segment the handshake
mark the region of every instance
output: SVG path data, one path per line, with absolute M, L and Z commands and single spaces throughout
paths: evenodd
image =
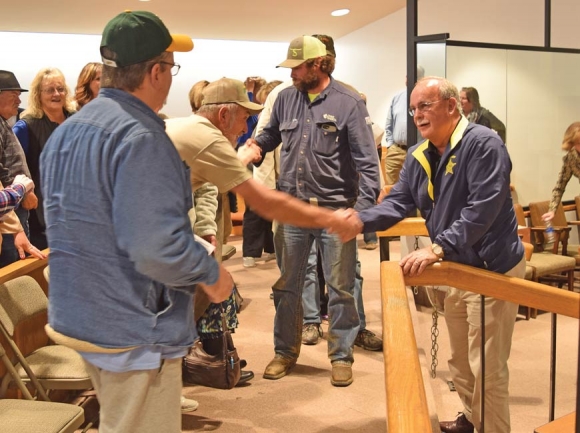
M 237 152 L 238 158 L 242 163 L 243 165 L 247 165 L 250 163 L 256 163 L 262 160 L 262 151 L 260 147 L 254 139 L 250 138 L 243 145 L 239 147 Z
M 363 224 L 358 215 L 358 212 L 351 208 L 341 209 L 334 211 L 331 215 L 331 219 L 329 225 L 329 233 L 333 233 L 338 235 L 342 242 L 346 242 L 356 237 L 363 229 Z

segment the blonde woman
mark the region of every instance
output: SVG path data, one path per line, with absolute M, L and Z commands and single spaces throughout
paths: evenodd
M 549 207 L 549 211 L 542 216 L 545 221 L 550 221 L 554 218 L 554 214 L 556 209 L 560 203 L 563 194 L 569 181 L 573 175 L 580 179 L 580 122 L 573 122 L 566 130 L 562 144 L 562 149 L 567 152 L 563 159 L 563 164 L 558 177 L 557 182 L 552 192 L 552 198 Z
M 52 132 L 74 112 L 73 102 L 63 74 L 58 68 L 44 68 L 37 73 L 30 86 L 30 92 L 27 109 L 23 112 L 19 121 L 14 125 L 13 130 L 23 147 L 30 173 L 36 187 L 35 192 L 38 198 L 38 207 L 31 210 L 29 218 L 30 241 L 41 250 L 47 247 L 40 180 L 39 164 L 40 154 Z

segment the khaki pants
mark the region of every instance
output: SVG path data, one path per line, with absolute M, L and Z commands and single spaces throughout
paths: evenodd
M 103 370 L 85 361 L 87 368 L 96 391 L 100 406 L 99 433 L 181 433 L 181 417 L 180 402 L 182 386 L 181 366 L 182 358 L 164 360 L 160 368 L 152 370 L 141 370 L 118 373 Z
M 478 431 L 481 424 L 481 378 L 480 359 L 481 336 L 480 295 L 450 287 L 445 298 L 445 319 L 449 333 L 451 352 L 449 363 L 450 373 L 459 396 L 464 406 L 464 413 Z M 510 433 L 509 392 L 509 372 L 507 362 L 510 354 L 512 338 L 518 305 L 486 296 L 485 301 L 485 318 L 486 322 L 485 335 L 485 433 Z M 525 270 L 525 257 L 521 262 L 504 275 L 524 278 Z
M 400 172 L 403 166 L 407 151 L 394 144 L 387 149 L 387 154 L 385 160 L 385 167 L 386 177 L 385 181 L 386 185 L 393 185 L 398 182 Z

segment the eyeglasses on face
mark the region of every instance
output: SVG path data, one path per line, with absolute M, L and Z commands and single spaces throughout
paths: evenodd
M 412 107 L 408 110 L 408 114 L 412 117 L 414 117 L 416 113 L 421 112 L 426 112 L 430 111 L 432 105 L 433 105 L 444 100 L 445 99 L 441 99 L 439 100 L 428 102 L 421 102 L 416 108 Z
M 172 63 L 164 61 L 160 61 L 159 63 L 171 66 L 171 74 L 172 76 L 176 76 L 178 73 L 180 69 L 180 65 L 176 63 Z
M 66 88 L 62 87 L 50 87 L 48 88 L 40 90 L 44 93 L 51 95 L 55 93 L 56 92 L 60 94 L 62 94 L 66 93 Z

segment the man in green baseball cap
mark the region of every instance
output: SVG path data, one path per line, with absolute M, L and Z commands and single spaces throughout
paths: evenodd
M 103 63 L 108 66 L 121 68 L 127 66 L 147 61 L 165 52 L 185 52 L 193 50 L 193 43 L 190 37 L 186 35 L 171 35 L 159 17 L 149 11 L 125 11 L 114 18 L 107 24 L 102 35 L 101 48 Z
M 52 133 L 41 155 L 41 176 L 45 195 L 47 235 L 51 252 L 51 287 L 48 331 L 53 339 L 80 352 L 97 393 L 100 404 L 100 432 L 181 433 L 180 401 L 182 386 L 181 366 L 183 357 L 193 343 L 195 330 L 192 307 L 194 292 L 204 290 L 211 301 L 218 303 L 228 298 L 233 286 L 232 277 L 194 239 L 187 213 L 193 203 L 189 172 L 166 133 L 164 123 L 156 114 L 168 96 L 172 80 L 179 67 L 174 61 L 174 52 L 192 50 L 193 44 L 190 37 L 171 35 L 161 20 L 149 11 L 126 11 L 113 18 L 104 29 L 101 45 L 103 65 L 100 95 Z M 195 410 L 196 404 L 189 404 L 189 410 Z

